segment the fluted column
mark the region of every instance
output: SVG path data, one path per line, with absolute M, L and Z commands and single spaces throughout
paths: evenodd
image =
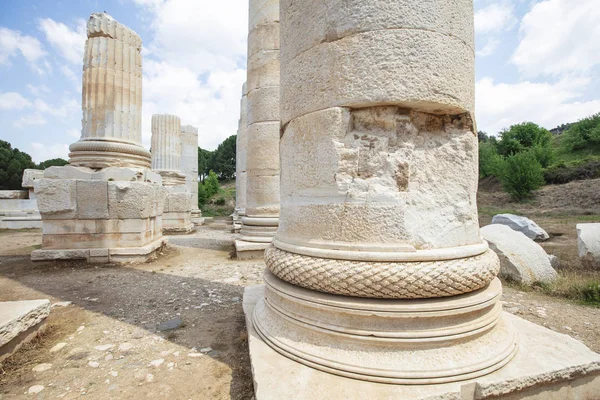
M 181 126 L 181 170 L 186 176 L 186 185 L 191 195 L 191 207 L 192 213 L 198 214 L 200 211 L 198 207 L 198 129 L 190 125 Z
M 240 104 L 240 116 L 236 142 L 236 207 L 235 212 L 240 216 L 246 216 L 246 206 L 247 176 L 246 166 L 247 150 L 247 139 L 246 135 L 247 125 L 247 120 L 246 116 L 247 108 L 247 93 L 246 95 L 247 86 L 245 82 L 242 89 L 242 96 Z
M 151 146 L 152 158 L 152 169 L 159 173 L 163 178 L 163 185 L 168 186 L 181 185 L 185 184 L 185 176 L 182 172 L 181 167 L 181 121 L 177 116 L 164 114 L 154 114 L 152 118 L 151 128 L 152 132 L 152 142 Z
M 142 72 L 141 39 L 134 31 L 116 21 L 106 13 L 96 13 L 91 15 L 87 25 L 87 39 L 85 47 L 82 85 L 82 107 L 83 113 L 81 139 L 70 146 L 69 161 L 71 165 L 101 168 L 112 166 L 127 167 L 142 167 L 146 168 L 150 166 L 150 153 L 141 145 L 142 87 Z
M 476 195 L 478 179 L 478 143 L 474 121 L 474 49 L 472 0 L 412 0 L 401 2 L 394 0 L 281 0 L 281 211 L 278 230 L 271 246 L 266 251 L 265 299 L 255 307 L 254 325 L 265 341 L 277 351 L 307 365 L 352 378 L 385 383 L 424 384 L 459 381 L 486 374 L 505 365 L 516 354 L 517 340 L 511 325 L 502 317 L 500 299 L 499 260 L 479 234 Z
M 247 157 L 246 161 L 247 181 L 246 216 L 242 218 L 241 241 L 269 244 L 277 228 L 279 213 L 279 132 L 280 128 L 279 107 L 279 0 L 250 0 L 249 10 L 248 61 L 247 88 Z

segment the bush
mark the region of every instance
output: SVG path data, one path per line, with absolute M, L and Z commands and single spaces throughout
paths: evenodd
M 498 153 L 502 156 L 507 157 L 523 152 L 533 151 L 536 158 L 543 168 L 550 165 L 554 157 L 552 146 L 553 137 L 549 131 L 531 122 L 524 123 L 513 125 L 508 129 L 501 133 L 501 138 L 496 147 Z
M 211 197 L 219 191 L 219 183 L 217 174 L 211 170 L 208 175 L 204 183 L 205 189 L 206 189 L 207 197 Z
M 509 157 L 504 161 L 502 171 L 499 178 L 506 192 L 510 194 L 515 199 L 520 201 L 526 199 L 530 195 L 532 191 L 537 189 L 545 183 L 544 178 L 543 170 L 541 165 L 536 158 L 532 151 L 518 153 Z
M 222 206 L 226 204 L 226 202 L 225 198 L 221 197 L 219 198 L 215 201 L 216 206 L 217 205 L 218 205 Z
M 556 166 L 549 168 L 544 171 L 544 177 L 546 182 L 550 184 L 564 184 L 576 180 L 593 179 L 600 178 L 600 161 L 593 161 L 582 165 L 569 167 L 562 163 Z
M 592 145 L 600 145 L 600 112 L 587 118 L 581 120 L 573 125 L 563 133 L 562 144 L 563 148 L 568 152 L 571 151 L 584 149 Z
M 537 145 L 532 148 L 535 157 L 544 169 L 545 168 L 549 167 L 552 163 L 555 157 L 554 150 L 551 146 L 547 146 Z
M 204 205 L 205 205 L 209 197 L 207 194 L 206 188 L 202 182 L 198 182 L 198 207 L 200 208 Z
M 497 152 L 496 148 L 494 144 L 489 142 L 479 142 L 479 172 L 481 179 L 490 176 L 499 176 L 502 169 L 503 162 L 503 158 Z

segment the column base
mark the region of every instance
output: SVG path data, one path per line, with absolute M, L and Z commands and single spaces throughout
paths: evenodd
M 70 145 L 69 164 L 72 166 L 79 166 L 97 169 L 112 167 L 129 167 L 146 169 L 150 168 L 151 160 L 151 153 L 142 146 L 138 144 L 106 140 L 81 140 Z
M 457 382 L 430 384 L 386 384 L 346 377 L 322 371 L 295 361 L 283 355 L 267 344 L 258 332 L 254 324 L 255 306 L 265 298 L 265 289 L 263 285 L 245 288 L 243 304 L 249 336 L 249 348 L 255 388 L 255 396 L 257 400 L 300 398 L 308 400 L 321 398 L 352 400 L 364 399 L 367 392 L 369 398 L 386 399 L 420 399 L 435 400 L 458 399 L 466 400 L 485 399 L 509 399 L 550 400 L 582 398 L 593 398 L 600 390 L 600 356 L 572 338 L 549 330 L 507 313 L 501 313 L 501 319 L 514 328 L 520 338 L 519 349 L 511 360 L 501 368 L 479 377 Z M 318 343 L 321 348 L 328 350 L 330 343 Z M 478 354 L 464 354 L 464 359 L 471 359 Z M 445 362 L 440 353 L 437 360 Z
M 278 217 L 252 217 L 244 216 L 242 219 L 242 226 L 240 231 L 241 235 L 240 239 L 243 241 L 262 243 L 271 243 L 277 231 L 279 219 Z
M 236 259 L 240 260 L 263 259 L 265 250 L 270 244 L 270 243 L 249 242 L 241 240 L 235 240 Z

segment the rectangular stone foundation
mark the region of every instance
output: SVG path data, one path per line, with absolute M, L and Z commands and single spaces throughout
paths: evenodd
M 50 312 L 50 304 L 49 300 L 29 300 L 23 301 L 0 302 L 0 362 L 14 353 L 24 344 L 36 337 L 45 328 L 45 320 Z
M 264 258 L 264 252 L 266 248 L 271 244 L 269 243 L 251 242 L 239 240 L 235 240 L 236 258 L 239 260 L 245 260 L 260 259 Z
M 573 399 L 590 400 L 600 398 L 600 356 L 569 336 L 557 333 L 507 313 L 503 316 L 508 319 L 518 331 L 520 336 L 520 348 L 514 359 L 501 369 L 483 377 L 461 382 L 432 385 L 389 385 L 351 379 L 323 372 L 288 359 L 274 350 L 261 340 L 252 325 L 252 313 L 257 302 L 264 294 L 264 285 L 245 288 L 243 306 L 247 326 L 256 400 L 302 399 L 357 400 L 361 399 L 394 400 L 468 400 L 491 399 L 514 400 L 520 399 L 535 400 L 568 400 Z

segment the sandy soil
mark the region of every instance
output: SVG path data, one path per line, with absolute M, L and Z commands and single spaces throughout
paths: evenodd
M 26 299 L 49 298 L 53 302 L 73 302 L 69 305 L 54 307 L 48 321 L 49 327 L 44 335 L 4 363 L 0 371 L 0 399 L 39 398 L 138 399 L 142 398 L 197 399 L 253 399 L 253 390 L 245 326 L 241 302 L 244 286 L 260 283 L 263 262 L 230 260 L 233 238 L 226 220 L 214 220 L 192 236 L 172 237 L 170 246 L 155 261 L 118 267 L 75 263 L 31 263 L 29 253 L 40 245 L 40 231 L 0 232 L 0 301 Z M 579 339 L 596 351 L 600 351 L 600 309 L 573 304 L 565 301 L 507 287 L 504 296 L 507 311 Z M 37 395 L 27 395 L 28 390 L 36 385 L 44 386 Z M 162 331 L 168 321 L 179 326 L 172 330 Z M 564 246 L 573 246 L 570 238 Z

